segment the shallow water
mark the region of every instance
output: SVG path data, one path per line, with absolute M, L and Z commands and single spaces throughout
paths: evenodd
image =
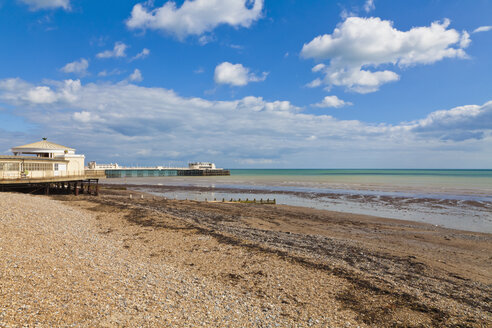
M 279 204 L 309 207 L 423 222 L 455 229 L 492 233 L 492 170 L 231 170 L 231 176 L 207 177 L 159 177 L 107 179 L 104 183 L 119 184 L 148 185 L 148 188 L 140 186 L 137 188 L 170 198 L 205 200 L 239 198 L 259 199 L 276 198 Z

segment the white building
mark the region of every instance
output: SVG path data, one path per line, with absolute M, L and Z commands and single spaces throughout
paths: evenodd
M 103 164 L 98 164 L 94 161 L 90 161 L 88 165 L 88 169 L 93 170 L 100 170 L 115 169 L 119 169 L 120 167 L 117 163 Z
M 29 175 L 29 177 L 45 177 L 50 175 L 57 176 L 83 176 L 85 172 L 84 167 L 85 156 L 80 154 L 75 154 L 75 149 L 50 142 L 44 137 L 42 141 L 15 147 L 10 150 L 15 154 L 7 159 L 11 166 L 18 167 L 21 173 Z M 34 156 L 24 156 L 26 155 L 36 155 Z
M 189 163 L 188 167 L 190 168 L 188 169 L 199 170 L 215 170 L 216 168 L 215 164 L 210 162 L 192 162 L 194 163 Z

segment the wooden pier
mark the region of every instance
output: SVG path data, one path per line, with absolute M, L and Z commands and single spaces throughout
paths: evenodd
M 54 194 L 72 194 L 77 195 L 82 194 L 99 195 L 99 180 L 105 178 L 104 172 L 86 172 L 85 174 L 81 175 L 49 176 L 33 178 L 29 178 L 21 176 L 18 177 L 0 178 L 0 191 L 17 191 L 35 193 L 44 193 L 45 195 Z
M 116 169 L 104 169 L 107 178 L 120 178 L 143 177 L 161 177 L 184 176 L 230 176 L 230 170 L 224 169 L 200 169 L 178 168 L 120 168 Z

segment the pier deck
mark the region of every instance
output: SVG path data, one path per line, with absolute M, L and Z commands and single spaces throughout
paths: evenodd
M 0 185 L 30 184 L 45 183 L 67 182 L 74 181 L 93 180 L 98 179 L 102 179 L 106 177 L 104 171 L 97 171 L 93 172 L 89 172 L 82 175 L 67 175 L 57 176 L 49 175 L 42 177 L 33 177 L 35 178 L 28 177 L 24 177 L 20 174 L 16 175 L 8 175 L 2 176 L 0 173 Z
M 85 192 L 89 194 L 98 195 L 99 190 L 98 181 L 106 177 L 104 171 L 85 171 L 84 174 L 55 176 L 51 174 L 47 174 L 46 176 L 32 178 L 21 174 L 13 175 L 0 175 L 0 191 L 27 191 L 34 192 L 42 190 L 46 194 L 50 194 L 50 192 L 63 193 L 72 193 L 76 195 Z
M 117 169 L 106 169 L 105 172 L 107 178 L 141 177 L 154 177 L 177 176 L 230 176 L 230 170 L 224 169 L 200 169 L 178 168 L 119 168 Z

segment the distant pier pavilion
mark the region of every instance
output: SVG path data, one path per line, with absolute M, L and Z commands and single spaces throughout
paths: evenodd
M 122 167 L 116 163 L 106 164 L 98 164 L 95 162 L 90 162 L 88 167 L 92 170 L 100 171 L 104 171 L 107 178 L 148 177 L 186 176 L 230 176 L 230 170 L 220 168 L 216 168 L 215 163 L 205 162 L 197 162 L 189 163 L 188 167 L 165 167 L 161 166 L 151 167 Z
M 93 194 L 98 194 L 98 183 L 100 178 L 105 178 L 104 172 L 100 172 L 92 170 L 85 170 L 84 163 L 85 159 L 84 155 L 75 153 L 75 149 L 51 142 L 43 138 L 43 140 L 33 143 L 11 148 L 13 155 L 0 155 L 0 190 L 4 191 L 11 190 L 42 190 L 48 195 L 50 191 L 63 192 L 72 192 L 77 195 L 81 192 L 87 192 Z

